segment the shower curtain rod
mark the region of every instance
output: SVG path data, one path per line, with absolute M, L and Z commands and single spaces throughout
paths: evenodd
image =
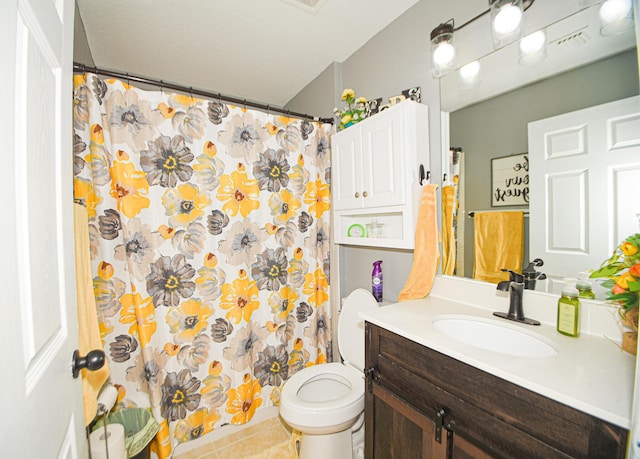
M 283 115 L 296 117 L 302 119 L 318 121 L 324 123 L 334 123 L 333 118 L 323 118 L 270 106 L 271 105 L 250 101 L 212 92 L 154 79 L 113 70 L 109 70 L 96 67 L 87 66 L 83 64 L 74 62 L 72 71 L 82 73 L 89 72 L 101 75 L 113 77 L 126 80 L 129 84 L 130 81 L 157 86 L 190 94 L 224 101 L 239 106 L 249 107 L 268 112 L 275 112 Z

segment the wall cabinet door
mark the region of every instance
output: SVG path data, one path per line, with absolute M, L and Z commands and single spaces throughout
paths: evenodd
M 380 116 L 371 118 L 369 122 L 362 126 L 362 153 L 361 168 L 363 176 L 362 185 L 363 207 L 370 208 L 400 205 L 406 203 L 406 191 L 409 185 L 409 180 L 404 174 L 407 158 L 403 153 L 403 111 L 394 111 Z
M 362 153 L 361 130 L 356 126 L 351 127 L 332 137 L 332 189 L 334 209 L 338 210 L 343 209 L 354 209 L 362 207 L 363 203 L 361 194 L 362 190 Z
M 333 136 L 332 141 L 333 155 L 332 159 L 334 204 L 334 210 L 343 210 L 404 205 L 407 201 L 409 181 L 405 174 L 408 162 L 416 153 L 405 151 L 403 135 L 405 122 L 412 122 L 400 106 L 376 115 Z

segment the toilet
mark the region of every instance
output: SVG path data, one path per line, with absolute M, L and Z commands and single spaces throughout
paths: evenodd
M 282 390 L 280 405 L 280 415 L 289 426 L 301 432 L 300 451 L 299 459 L 357 459 L 364 456 L 364 377 L 365 343 L 364 320 L 359 317 L 359 312 L 378 308 L 377 302 L 369 291 L 362 289 L 356 289 L 344 300 L 338 320 L 338 347 L 344 363 L 330 363 L 311 366 L 300 371 L 287 380 Z

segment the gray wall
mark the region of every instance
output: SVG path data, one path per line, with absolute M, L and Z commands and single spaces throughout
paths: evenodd
M 77 3 L 74 3 L 75 7 L 74 28 L 74 51 L 73 58 L 74 62 L 82 63 L 88 66 L 95 66 L 95 64 L 89 47 L 85 29 L 78 8 Z
M 328 69 L 297 95 L 286 107 L 310 113 L 325 113 L 328 107 L 341 107 L 343 103 L 339 99 L 344 88 L 353 88 L 356 94 L 371 99 L 382 97 L 384 101 L 406 89 L 416 86 L 421 87 L 423 103 L 429 106 L 429 126 L 431 161 L 430 168 L 433 177 L 441 176 L 439 81 L 431 76 L 429 33 L 440 21 L 449 18 L 447 11 L 434 15 L 433 10 L 438 7 L 433 2 L 421 1 L 378 34 L 341 64 L 341 71 L 334 73 L 332 86 L 330 73 Z M 372 249 L 343 246 L 340 250 L 341 265 L 340 272 L 340 287 L 343 297 L 357 287 L 370 289 L 371 281 L 372 262 L 381 259 L 384 278 L 384 298 L 395 302 L 408 276 L 413 259 L 412 251 Z
M 335 62 L 330 65 L 322 72 L 310 83 L 305 88 L 303 92 L 299 93 L 286 104 L 286 109 L 301 113 L 306 113 L 330 119 L 333 115 L 333 109 L 336 105 L 335 100 L 339 99 L 341 94 L 336 93 L 341 90 L 340 88 L 341 74 L 342 64 Z
M 450 116 L 450 131 L 451 145 L 462 148 L 465 153 L 465 189 L 466 211 L 491 209 L 491 158 L 528 152 L 527 126 L 529 122 L 632 96 L 639 94 L 637 71 L 637 55 L 634 49 L 586 66 L 454 112 Z M 471 277 L 473 268 L 473 219 L 467 218 L 465 228 L 465 277 Z M 534 259 L 537 254 L 530 254 Z

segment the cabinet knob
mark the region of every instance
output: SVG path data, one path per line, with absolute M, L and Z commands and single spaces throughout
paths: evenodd
M 368 194 L 367 193 L 365 190 L 363 193 L 363 197 L 365 197 L 366 198 Z
M 360 196 L 360 195 L 357 191 L 355 194 L 355 198 L 359 198 Z

